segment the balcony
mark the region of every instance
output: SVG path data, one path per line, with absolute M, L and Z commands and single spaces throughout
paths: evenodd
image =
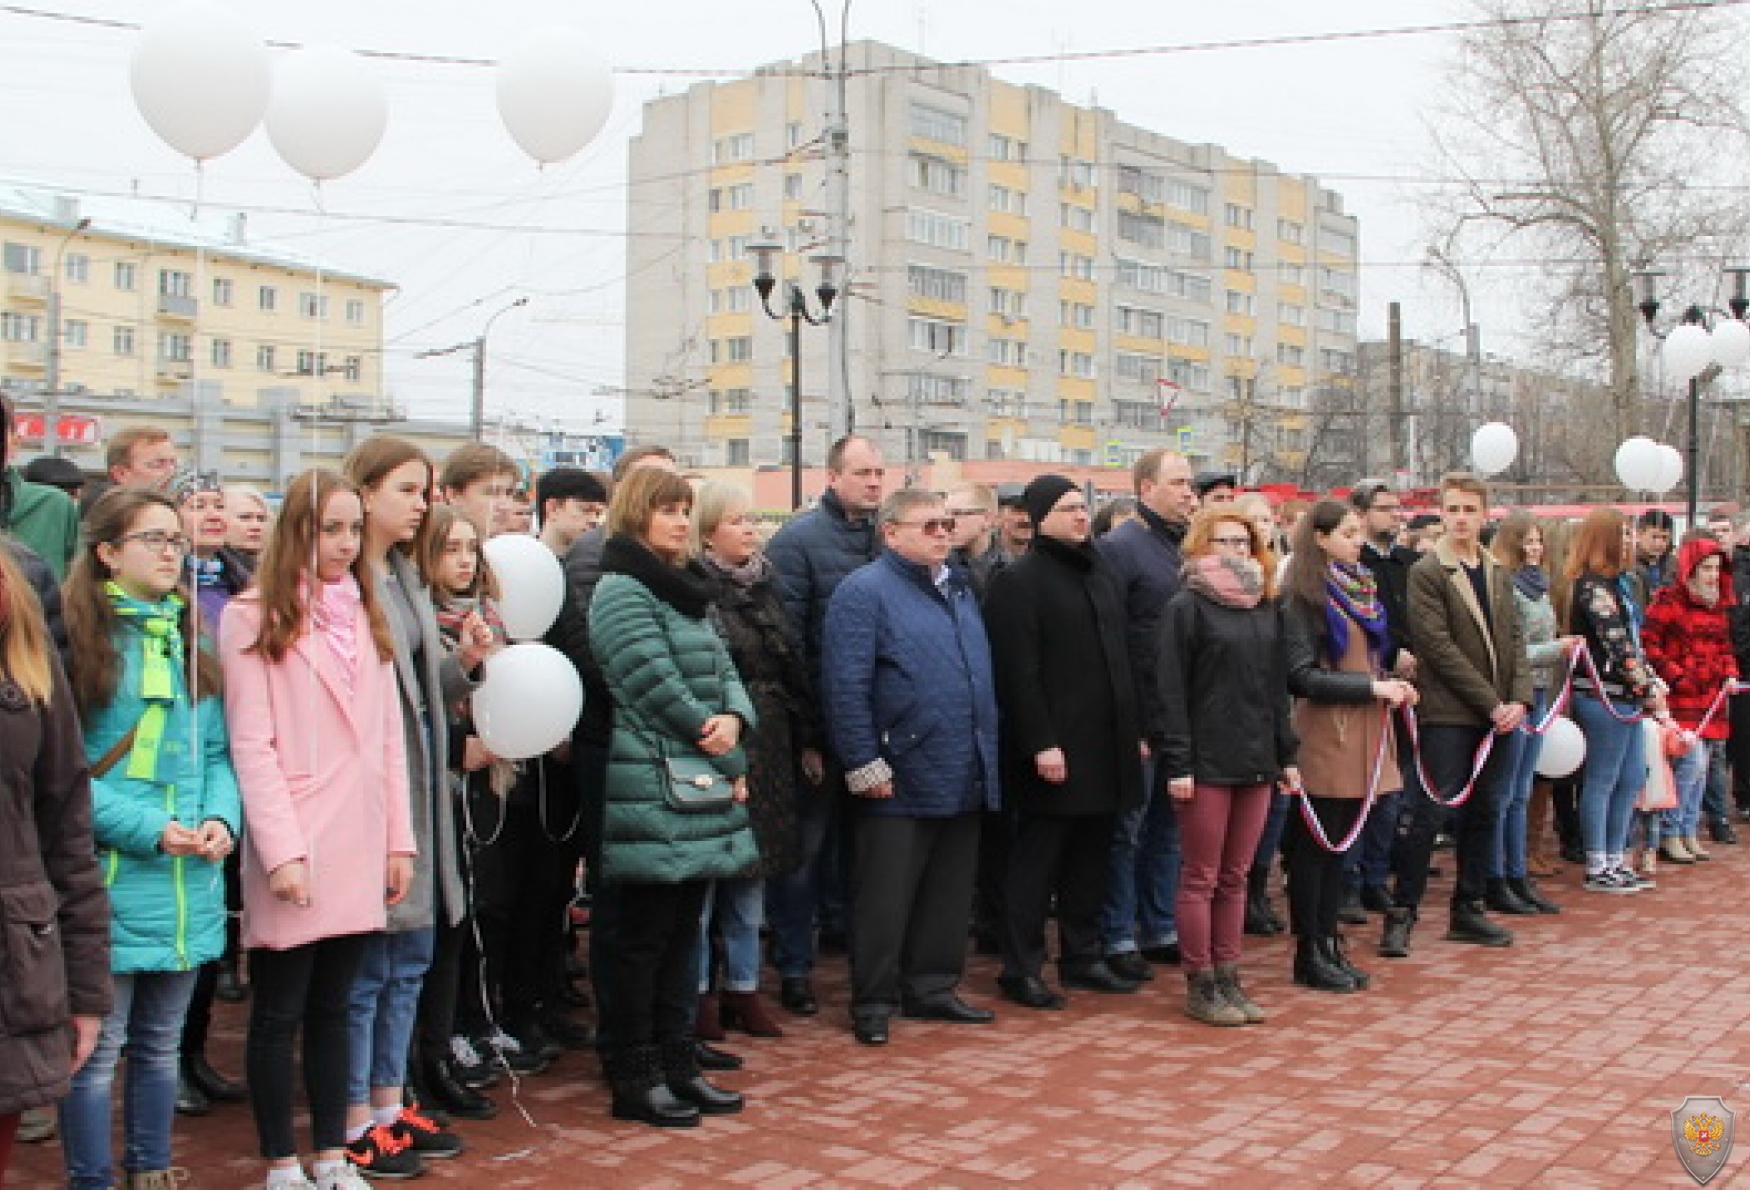
M 191 297 L 171 294 L 159 294 L 156 313 L 162 318 L 181 321 L 193 321 L 198 317 L 199 301 Z
M 6 343 L 5 357 L 9 368 L 39 371 L 46 367 L 47 359 L 47 345 L 40 342 L 15 341 Z
M 159 360 L 155 365 L 155 378 L 158 384 L 180 384 L 192 378 L 192 369 L 189 361 Z
M 49 279 L 45 276 L 36 274 L 5 272 L 5 296 L 12 301 L 32 303 L 42 303 L 47 301 L 51 290 Z

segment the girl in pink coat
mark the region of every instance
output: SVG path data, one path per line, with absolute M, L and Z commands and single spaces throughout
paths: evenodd
M 349 994 L 365 938 L 385 927 L 386 907 L 403 899 L 411 881 L 413 852 L 400 707 L 389 628 L 362 574 L 363 507 L 356 488 L 334 472 L 308 471 L 292 484 L 257 573 L 257 588 L 233 601 L 220 627 L 227 716 L 247 824 L 242 870 L 245 935 L 255 989 L 246 1053 L 248 1077 L 269 1190 L 353 1190 L 366 1185 L 345 1159 Z M 304 1176 L 293 1134 L 293 1052 L 300 1026 L 316 1156 L 312 1181 Z

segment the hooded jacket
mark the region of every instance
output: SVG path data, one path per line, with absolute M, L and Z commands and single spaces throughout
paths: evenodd
M 1658 590 L 1646 614 L 1642 630 L 1642 645 L 1652 666 L 1670 687 L 1666 700 L 1672 715 L 1683 727 L 1694 731 L 1724 682 L 1736 678 L 1739 672 L 1732 645 L 1729 617 L 1735 599 L 1730 563 L 1720 545 L 1710 538 L 1684 541 L 1678 553 L 1674 581 Z M 1697 598 L 1689 582 L 1700 562 L 1716 554 L 1722 558 L 1719 598 L 1710 606 Z M 1729 733 L 1729 715 L 1718 713 L 1701 734 L 1707 739 L 1725 739 Z

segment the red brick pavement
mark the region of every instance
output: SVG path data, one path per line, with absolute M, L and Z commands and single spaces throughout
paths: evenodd
M 1171 968 L 1133 997 L 1077 993 L 1063 1013 L 1034 1013 L 997 1000 L 990 961 L 974 962 L 968 998 L 997 1007 L 999 1022 L 986 1028 L 897 1020 L 889 1047 L 865 1050 L 848 1036 L 843 962 L 830 960 L 820 982 L 827 1010 L 815 1020 L 786 1019 L 786 1038 L 735 1043 L 749 1067 L 722 1080 L 748 1094 L 749 1110 L 687 1131 L 662 1131 L 610 1120 L 592 1058 L 568 1054 L 550 1073 L 522 1084 L 523 1121 L 501 1087 L 499 1120 L 464 1126 L 471 1150 L 459 1160 L 432 1164 L 425 1182 L 520 1187 L 1046 1187 L 1275 1186 L 1287 1179 L 1367 1187 L 1690 1186 L 1672 1151 L 1668 1113 L 1690 1095 L 1721 1095 L 1730 1107 L 1750 1107 L 1750 982 L 1744 976 L 1743 907 L 1750 898 L 1750 847 L 1716 847 L 1714 862 L 1661 873 L 1657 891 L 1622 898 L 1580 893 L 1573 871 L 1544 885 L 1565 907 L 1562 916 L 1520 920 L 1514 947 L 1494 952 L 1445 942 L 1435 919 L 1419 926 L 1413 958 L 1391 962 L 1370 957 L 1376 926 L 1356 952 L 1375 976 L 1373 991 L 1345 996 L 1307 992 L 1289 983 L 1287 942 L 1248 940 L 1249 986 L 1273 1015 L 1267 1026 L 1217 1031 L 1181 1015 L 1182 982 Z M 232 1108 L 182 1126 L 177 1152 L 199 1190 L 259 1185 L 247 1112 Z M 23 1146 L 13 1184 L 32 1190 L 57 1184 L 58 1148 Z M 221 1066 L 236 1069 L 239 1018 L 221 1021 Z M 1713 1185 L 1731 1185 L 1750 1160 L 1749 1135 Z

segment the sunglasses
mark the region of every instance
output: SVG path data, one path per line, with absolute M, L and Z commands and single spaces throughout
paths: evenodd
M 1210 542 L 1215 546 L 1251 548 L 1252 542 L 1250 536 L 1218 536 L 1210 538 Z
M 921 521 L 899 521 L 894 523 L 900 526 L 919 528 L 925 535 L 950 534 L 955 530 L 956 522 L 954 517 L 927 518 Z

